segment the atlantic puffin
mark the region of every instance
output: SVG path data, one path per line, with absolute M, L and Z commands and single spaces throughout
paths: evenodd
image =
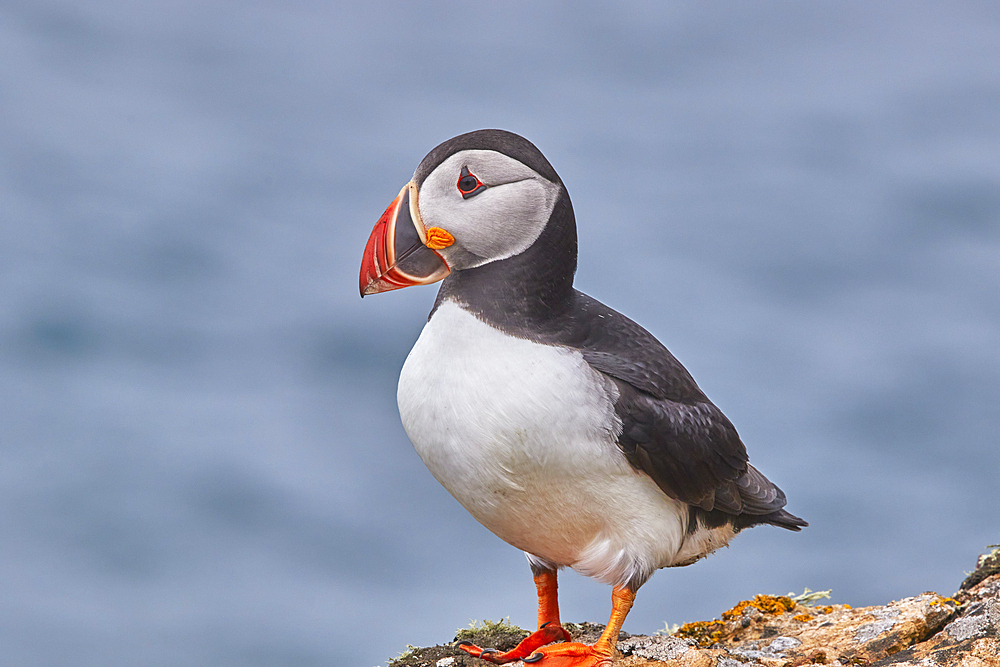
M 507 652 L 463 643 L 465 652 L 498 664 L 518 660 L 546 667 L 611 665 L 620 628 L 639 589 L 657 569 L 690 564 L 724 546 L 742 529 L 766 523 L 795 531 L 808 524 L 784 510 L 786 495 L 752 465 L 734 426 L 700 389 L 691 375 L 659 341 L 637 323 L 572 287 L 578 259 L 575 217 L 566 187 L 542 153 L 524 137 L 502 130 L 480 130 L 456 136 L 431 150 L 376 224 L 365 247 L 360 276 L 360 295 L 443 281 L 428 320 L 402 368 L 396 396 L 402 423 L 415 449 L 434 477 L 486 528 L 525 553 L 538 591 L 538 630 Z M 612 586 L 612 614 L 604 632 L 593 645 L 573 642 L 559 620 L 556 571 L 565 566 Z

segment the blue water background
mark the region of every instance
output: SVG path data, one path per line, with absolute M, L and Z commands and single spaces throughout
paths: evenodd
M 522 555 L 478 526 L 428 474 L 406 440 L 394 406 L 397 373 L 434 299 L 434 287 L 358 299 L 357 272 L 369 229 L 430 147 L 462 131 L 495 126 L 523 133 L 543 150 L 569 187 L 577 214 L 581 252 L 577 286 L 636 319 L 664 341 L 737 425 L 755 464 L 787 492 L 790 509 L 813 524 L 800 535 L 761 527 L 695 567 L 660 572 L 641 591 L 625 630 L 648 633 L 673 623 L 709 619 L 751 594 L 833 588 L 833 601 L 865 606 L 931 589 L 952 593 L 981 550 L 1000 539 L 1000 13 L 992 2 L 402 3 L 6 0 L 0 9 L 0 662 L 11 665 L 376 665 L 417 644 L 444 642 L 472 619 L 534 620 L 534 588 Z M 561 580 L 564 619 L 604 621 L 611 606 L 608 588 L 569 573 Z

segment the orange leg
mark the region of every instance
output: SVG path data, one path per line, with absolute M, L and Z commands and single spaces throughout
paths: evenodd
M 543 647 L 524 660 L 525 663 L 539 663 L 539 667 L 611 667 L 619 632 L 626 617 L 632 606 L 636 593 L 627 587 L 616 587 L 612 593 L 613 609 L 608 625 L 598 640 L 592 646 L 579 643 L 564 643 Z
M 542 570 L 533 575 L 538 595 L 538 630 L 524 639 L 512 650 L 502 653 L 493 649 L 483 649 L 470 643 L 459 644 L 460 648 L 473 656 L 499 664 L 510 662 L 526 658 L 541 647 L 558 640 L 569 640 L 570 636 L 560 624 L 558 605 L 557 576 L 555 570 Z
M 557 574 L 555 570 L 542 570 L 534 576 L 538 599 L 538 628 L 540 629 L 548 625 L 560 626 L 560 620 L 558 603 Z

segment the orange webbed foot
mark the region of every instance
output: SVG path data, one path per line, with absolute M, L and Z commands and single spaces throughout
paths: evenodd
M 543 647 L 522 661 L 530 664 L 537 663 L 537 667 L 608 667 L 612 664 L 613 658 L 610 650 L 603 650 L 595 646 L 572 642 Z
M 458 647 L 472 656 L 498 664 L 502 664 L 520 660 L 526 660 L 533 654 L 537 654 L 536 650 L 555 641 L 563 640 L 567 641 L 571 638 L 569 634 L 561 625 L 547 623 L 523 640 L 512 650 L 505 652 L 501 652 L 496 649 L 488 648 L 483 649 L 467 641 L 459 642 Z

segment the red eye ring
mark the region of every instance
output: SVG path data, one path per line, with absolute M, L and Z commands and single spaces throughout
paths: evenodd
M 475 175 L 471 173 L 467 167 L 463 167 L 460 173 L 458 180 L 456 184 L 459 191 L 462 195 L 464 199 L 469 199 L 487 188 Z

